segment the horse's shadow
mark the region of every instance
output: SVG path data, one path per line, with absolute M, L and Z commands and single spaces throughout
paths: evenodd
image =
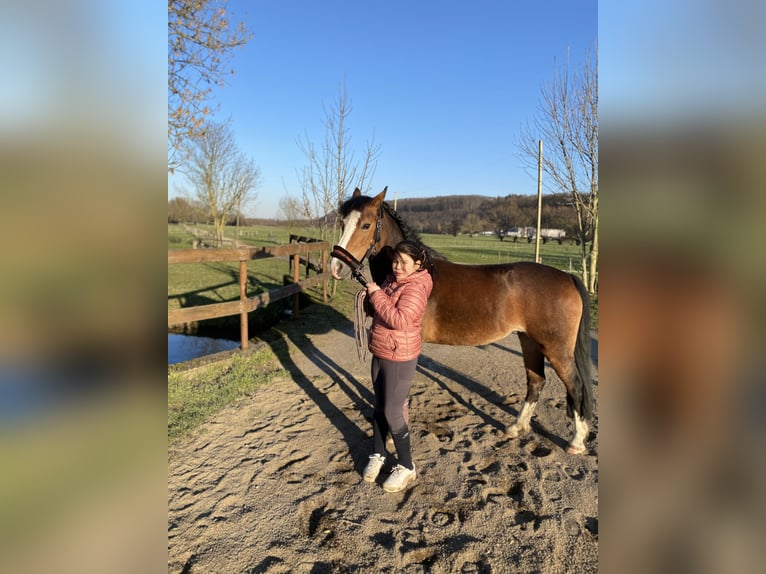
M 458 403 L 481 418 L 485 423 L 503 432 L 507 429 L 505 425 L 467 400 L 465 396 L 455 392 L 445 383 L 445 379 L 452 381 L 462 386 L 469 392 L 480 396 L 489 402 L 497 406 L 511 416 L 517 416 L 519 412 L 504 403 L 504 398 L 494 390 L 489 388 L 440 362 L 425 355 L 421 355 L 418 364 L 417 371 L 438 385 L 451 396 Z
M 504 434 L 518 416 L 518 410 L 506 404 L 503 396 L 496 391 L 469 377 L 425 355 L 421 355 L 418 366 L 418 372 L 430 379 L 452 396 L 455 401 L 474 413 L 486 423 Z M 465 388 L 468 392 L 478 395 L 508 414 L 509 418 L 507 424 L 498 420 L 467 400 L 465 396 L 450 389 L 445 383 L 445 379 L 455 382 Z M 535 417 L 530 421 L 534 433 L 538 434 L 564 450 L 568 444 L 565 439 L 546 427 L 544 422 Z M 513 360 L 523 360 L 523 353 L 505 345 L 496 342 L 476 348 L 481 349 L 492 347 L 518 357 Z M 598 337 L 590 336 L 590 353 L 594 368 L 598 368 Z M 546 358 L 545 364 L 550 375 L 548 383 L 553 379 L 559 384 L 563 384 L 555 373 L 550 372 L 551 367 Z M 592 384 L 597 385 L 595 378 Z M 527 381 L 523 381 L 524 389 Z
M 519 415 L 519 411 L 505 403 L 505 398 L 495 390 L 488 387 L 445 365 L 422 354 L 418 367 L 419 372 L 436 383 L 449 394 L 453 397 L 455 401 L 479 417 L 484 423 L 493 427 L 502 434 L 505 434 L 509 427 Z M 464 396 L 451 390 L 445 383 L 444 378 L 460 385 L 470 392 L 483 398 L 509 415 L 507 422 L 502 422 L 491 416 L 471 402 Z M 567 441 L 548 429 L 533 418 L 531 424 L 533 431 L 563 449 L 567 446 Z M 501 348 L 517 355 L 521 354 L 506 347 Z

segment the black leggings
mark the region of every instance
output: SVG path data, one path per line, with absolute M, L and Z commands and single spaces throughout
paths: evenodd
M 371 372 L 375 396 L 373 425 L 374 431 L 374 451 L 379 454 L 385 454 L 385 438 L 390 430 L 396 446 L 400 463 L 412 469 L 408 423 L 405 413 L 408 395 L 417 368 L 417 358 L 404 362 L 398 362 L 372 357 Z

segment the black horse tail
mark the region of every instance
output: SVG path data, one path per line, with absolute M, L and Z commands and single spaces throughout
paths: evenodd
M 593 407 L 592 382 L 590 348 L 590 296 L 582 281 L 577 276 L 571 275 L 581 297 L 583 306 L 574 354 L 575 366 L 575 379 L 574 384 L 576 397 L 579 397 L 579 413 L 584 419 L 588 420 L 592 419 Z

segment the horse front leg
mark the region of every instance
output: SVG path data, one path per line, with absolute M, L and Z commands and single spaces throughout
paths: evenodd
M 541 392 L 545 384 L 544 367 L 544 356 L 538 344 L 523 333 L 518 333 L 522 348 L 527 382 L 527 393 L 516 422 L 507 429 L 506 435 L 511 438 L 516 438 L 531 431 L 531 420 Z
M 530 400 L 528 396 L 523 403 L 516 422 L 506 429 L 506 435 L 510 438 L 517 438 L 530 432 L 531 428 L 531 419 L 537 404 L 537 400 Z

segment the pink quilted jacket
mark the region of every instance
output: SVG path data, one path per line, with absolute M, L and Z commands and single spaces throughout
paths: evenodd
M 401 362 L 417 358 L 421 351 L 422 341 L 420 332 L 422 319 L 426 308 L 427 301 L 433 286 L 431 275 L 422 269 L 399 282 L 391 274 L 381 286 L 381 290 L 374 292 L 368 299 L 374 311 L 369 340 L 369 348 L 373 355 L 379 358 Z

